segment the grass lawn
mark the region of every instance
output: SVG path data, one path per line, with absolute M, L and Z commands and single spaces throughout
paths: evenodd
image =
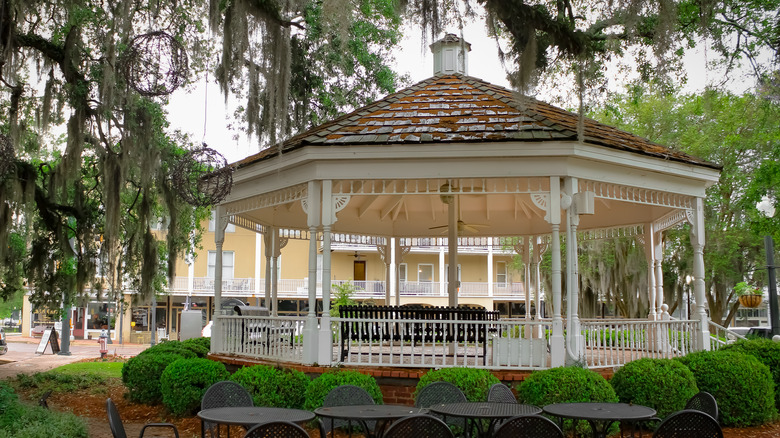
M 82 375 L 86 373 L 97 375 L 106 378 L 121 378 L 121 370 L 124 363 L 122 362 L 78 362 L 57 367 L 50 372 L 75 375 Z

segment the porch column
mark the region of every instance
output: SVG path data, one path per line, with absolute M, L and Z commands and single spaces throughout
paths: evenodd
M 447 276 L 445 266 L 446 268 L 445 253 L 444 248 L 440 246 L 439 255 L 439 292 L 440 296 L 446 296 L 447 290 Z
M 654 261 L 655 277 L 654 275 L 655 283 L 655 304 L 657 319 L 660 319 L 664 312 L 661 306 L 664 304 L 663 281 L 663 236 L 662 231 L 654 232 L 653 238 L 654 246 Z
M 525 319 L 529 321 L 532 317 L 531 312 L 531 293 L 529 287 L 530 287 L 531 269 L 532 264 L 531 261 L 531 241 L 528 236 L 523 236 L 523 265 L 524 269 L 523 278 L 523 291 L 525 298 Z M 530 333 L 527 333 L 527 337 L 530 337 Z
M 458 210 L 459 200 L 459 196 L 452 196 L 451 200 L 448 204 L 448 263 L 449 267 L 448 278 L 448 305 L 451 307 L 456 307 L 458 303 L 459 282 L 458 281 L 458 223 L 456 219 L 456 213 Z
M 700 350 L 710 350 L 708 318 L 706 313 L 704 304 L 705 300 L 705 290 L 703 250 L 705 243 L 704 210 L 703 211 L 704 200 L 698 197 L 693 200 L 692 219 L 692 226 L 690 235 L 693 252 L 693 270 L 695 298 L 695 312 L 689 319 L 698 319 L 700 322 L 700 327 L 693 336 L 696 341 L 696 348 Z
M 410 252 L 411 248 L 410 246 L 402 246 L 399 238 L 394 238 L 394 245 L 395 267 L 395 305 L 398 306 L 400 305 L 400 277 L 399 272 L 400 266 L 403 262 L 404 258 Z M 408 274 L 408 267 L 407 269 L 407 276 Z
M 580 362 L 584 357 L 584 340 L 581 333 L 581 325 L 578 313 L 579 307 L 578 249 L 577 232 L 579 221 L 579 215 L 577 209 L 577 201 L 578 183 L 577 178 L 567 177 L 564 181 L 566 194 L 569 196 L 568 201 L 569 205 L 562 206 L 566 211 L 567 218 L 566 231 L 567 235 L 566 242 L 567 272 L 567 294 L 568 298 L 567 305 L 567 358 L 570 363 Z
M 318 364 L 324 366 L 328 366 L 332 363 L 333 350 L 332 346 L 333 342 L 333 334 L 331 329 L 330 308 L 331 284 L 331 225 L 337 221 L 336 213 L 339 209 L 344 207 L 348 201 L 347 197 L 345 201 L 343 196 L 339 197 L 338 202 L 332 193 L 332 180 L 326 180 L 322 182 L 322 214 L 323 236 L 322 279 L 322 295 L 323 307 L 320 325 L 319 339 Z M 315 255 L 315 269 L 316 267 L 316 253 Z
M 225 210 L 223 206 L 218 205 L 215 210 L 215 243 L 216 247 L 215 260 L 214 285 L 214 313 L 212 316 L 213 326 L 212 324 L 211 348 L 211 352 L 214 353 L 221 350 L 221 329 L 220 322 L 215 317 L 222 314 L 221 302 L 222 284 L 222 255 L 225 232 L 228 222 L 228 218 L 225 214 Z M 152 338 L 154 339 L 156 327 L 152 327 Z
M 487 279 L 488 297 L 492 297 L 494 294 L 494 283 L 493 279 L 494 275 L 493 266 L 493 242 L 491 238 L 488 244 L 487 263 Z
M 391 302 L 391 277 L 392 271 L 391 267 L 392 263 L 392 254 L 391 237 L 386 237 L 384 245 L 378 244 L 376 247 L 382 261 L 385 265 L 386 270 L 385 275 L 385 305 L 389 306 Z
M 656 287 L 655 268 L 655 235 L 653 225 L 652 223 L 645 223 L 643 229 L 644 227 L 643 239 L 636 239 L 642 243 L 643 243 L 646 259 L 648 266 L 647 276 L 648 282 L 648 297 L 649 307 L 647 319 L 652 321 L 657 319 L 655 300 Z
M 253 294 L 255 295 L 256 299 L 256 305 L 259 306 L 260 304 L 260 291 L 261 267 L 261 263 L 263 255 L 263 237 L 260 233 L 256 233 L 255 242 L 255 259 L 254 282 Z M 264 305 L 268 306 L 267 301 Z
M 550 190 L 547 208 L 547 219 L 551 226 L 551 280 L 553 307 L 552 334 L 550 338 L 551 366 L 557 367 L 565 365 L 565 343 L 561 304 L 562 304 L 562 280 L 560 242 L 561 198 L 560 181 L 559 177 L 550 177 Z
M 266 226 L 263 236 L 265 247 L 266 270 L 265 279 L 265 306 L 270 309 L 272 309 L 271 303 L 272 265 L 271 261 L 273 254 L 273 237 L 276 233 L 276 228 L 273 226 Z
M 279 273 L 278 260 L 281 255 L 281 249 L 285 247 L 288 241 L 288 238 L 280 238 L 279 235 L 278 229 L 274 228 L 274 232 L 271 240 L 272 244 L 272 251 L 271 264 L 272 268 L 271 273 L 271 298 L 272 316 L 278 316 L 278 289 Z
M 307 214 L 307 223 L 310 233 L 308 281 L 308 302 L 309 308 L 304 330 L 303 349 L 303 363 L 309 365 L 315 363 L 318 359 L 318 354 L 319 330 L 316 312 L 317 268 L 317 230 L 321 221 L 320 215 L 321 211 L 321 187 L 322 185 L 320 181 L 308 181 L 307 199 L 305 198 L 304 210 Z

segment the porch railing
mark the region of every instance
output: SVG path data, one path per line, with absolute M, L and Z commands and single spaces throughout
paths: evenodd
M 587 367 L 592 368 L 621 366 L 631 361 L 646 357 L 655 358 L 669 358 L 683 356 L 694 350 L 694 340 L 692 335 L 699 326 L 699 321 L 689 320 L 674 320 L 660 321 L 638 320 L 581 320 L 581 333 L 584 339 L 585 349 L 584 359 Z
M 297 363 L 303 363 L 303 339 L 304 317 L 297 317 L 223 316 L 217 316 L 215 322 L 221 329 L 217 331 L 219 339 L 212 339 L 213 353 L 224 354 L 261 359 L 269 359 Z
M 713 350 L 719 349 L 724 346 L 734 341 L 742 339 L 742 340 L 747 339 L 741 335 L 729 330 L 725 327 L 711 321 L 709 321 L 710 347 Z

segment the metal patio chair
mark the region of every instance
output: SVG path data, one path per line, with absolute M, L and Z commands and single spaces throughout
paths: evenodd
M 673 413 L 660 424 L 653 434 L 653 438 L 723 438 L 722 429 L 716 420 L 709 415 L 699 410 L 688 409 Z
M 719 413 L 716 399 L 710 393 L 702 391 L 698 393 L 689 399 L 685 406 L 685 409 L 691 409 L 703 412 L 709 415 L 717 421 Z
M 410 437 L 421 438 L 452 438 L 454 436 L 448 425 L 438 418 L 425 414 L 419 414 L 402 418 L 393 423 L 386 431 L 383 436 L 385 438 L 406 438 Z
M 111 398 L 108 398 L 106 404 L 108 418 L 111 431 L 114 438 L 127 438 L 127 435 L 119 413 Z M 147 428 L 171 428 L 176 438 L 178 438 L 179 434 L 176 426 L 170 423 L 150 423 L 143 426 L 139 435 L 139 438 L 144 436 Z
M 325 397 L 323 403 L 323 407 L 345 406 L 375 404 L 375 402 L 371 395 L 363 388 L 353 385 L 346 384 L 340 385 L 332 389 Z M 351 437 L 352 421 L 348 420 L 343 420 L 323 418 L 322 421 L 325 431 L 330 430 L 332 435 L 335 428 L 347 426 Z M 366 434 L 375 427 L 375 422 L 361 422 L 361 426 Z
M 494 438 L 563 438 L 564 434 L 555 422 L 545 417 L 536 415 L 530 416 L 521 416 L 513 417 L 504 421 L 494 434 Z
M 284 421 L 273 421 L 255 425 L 246 432 L 243 438 L 309 438 L 309 436 L 305 429 L 295 423 Z
M 253 400 L 251 395 L 244 387 L 237 383 L 232 381 L 220 381 L 210 386 L 205 392 L 201 402 L 201 410 L 214 408 L 229 407 L 249 407 L 254 406 Z M 206 436 L 205 433 L 208 432 L 210 437 L 214 438 L 219 436 L 220 424 L 201 421 L 201 436 Z
M 518 403 L 516 398 L 509 387 L 502 383 L 496 383 L 491 386 L 488 393 L 487 400 L 489 402 L 514 403 Z
M 437 404 L 464 403 L 468 402 L 466 396 L 458 387 L 451 383 L 443 381 L 436 381 L 422 388 L 417 395 L 415 399 L 415 407 L 426 408 Z M 459 427 L 463 431 L 466 426 L 466 419 L 462 418 L 443 418 L 446 424 Z

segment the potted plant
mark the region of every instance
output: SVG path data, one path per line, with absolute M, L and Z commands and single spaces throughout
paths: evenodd
M 753 308 L 757 307 L 761 304 L 763 297 L 763 293 L 758 287 L 746 282 L 739 282 L 734 288 L 734 292 L 738 299 L 741 306 Z

